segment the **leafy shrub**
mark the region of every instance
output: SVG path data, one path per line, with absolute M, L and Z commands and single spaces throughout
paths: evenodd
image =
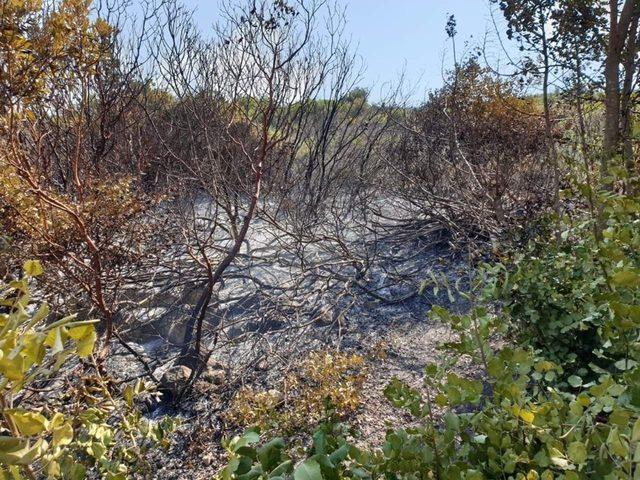
M 347 430 L 343 425 L 336 422 L 327 422 L 322 424 L 315 430 L 308 458 L 294 466 L 294 460 L 287 450 L 287 445 L 284 439 L 280 437 L 275 438 L 260 447 L 254 446 L 260 441 L 260 435 L 251 429 L 244 434 L 222 443 L 229 454 L 228 464 L 217 476 L 222 480 L 229 480 L 239 478 L 253 479 L 262 478 L 283 479 L 292 477 L 298 480 L 313 480 L 345 478 L 354 472 L 363 473 L 357 467 L 352 471 L 349 467 L 354 457 L 358 458 L 366 453 L 350 445 L 347 440 Z
M 638 288 L 640 284 L 640 202 L 638 198 L 603 191 L 599 197 L 604 227 L 601 236 L 594 233 L 598 220 L 588 219 L 567 227 L 558 243 L 550 241 L 532 244 L 527 251 L 516 256 L 513 262 L 514 268 L 493 267 L 495 289 L 490 293 L 503 303 L 519 341 L 541 350 L 546 357 L 560 364 L 570 373 L 589 374 L 589 365 L 595 365 L 597 374 L 602 370 L 613 371 L 633 360 L 628 358 L 637 341 L 634 337 L 640 321 L 640 308 L 638 304 Z
M 634 368 L 616 375 L 602 374 L 595 382 L 585 383 L 578 375 L 569 377 L 570 388 L 558 379 L 563 367 L 536 355 L 530 348 L 517 347 L 491 348 L 489 340 L 496 328 L 501 329 L 502 320 L 487 313 L 486 309 L 476 308 L 467 315 L 457 316 L 438 308 L 433 314 L 450 325 L 459 333 L 460 341 L 454 345 L 456 354 L 463 353 L 485 367 L 483 380 L 465 379 L 433 365 L 427 367 L 425 380 L 432 398 L 423 399 L 418 392 L 396 381 L 385 392 L 394 405 L 408 410 L 414 415 L 425 420 L 423 428 L 405 432 L 406 440 L 398 444 L 395 455 L 400 458 L 405 455 L 406 443 L 418 444 L 422 450 L 430 452 L 431 461 L 421 463 L 418 470 L 427 469 L 442 478 L 607 478 L 633 478 L 636 467 L 632 460 L 640 439 L 640 399 L 638 385 L 640 370 Z M 445 409 L 442 425 L 430 417 L 434 404 Z M 403 469 L 408 466 L 402 463 L 393 467 Z
M 595 246 L 586 242 L 576 245 L 564 242 L 560 245 L 538 253 L 535 247 L 514 259 L 515 270 L 511 272 L 505 271 L 499 283 L 498 298 L 503 301 L 510 314 L 513 326 L 520 340 L 542 349 L 549 358 L 570 365 L 575 365 L 578 360 L 587 364 L 596 360 L 594 351 L 603 345 L 596 331 L 604 324 L 609 313 L 609 308 L 597 299 L 604 293 L 606 288 L 595 263 Z
M 107 380 L 98 373 L 83 376 L 81 385 L 70 389 L 56 383 L 55 375 L 67 361 L 73 358 L 90 363 L 96 336 L 93 321 L 77 321 L 75 314 L 56 321 L 46 321 L 50 310 L 45 303 L 36 309 L 31 303 L 29 280 L 44 273 L 38 261 L 29 261 L 24 264 L 25 277 L 20 280 L 0 285 L 0 405 L 2 416 L 0 431 L 0 478 L 21 478 L 23 474 L 35 479 L 36 471 L 49 478 L 83 479 L 91 468 L 106 479 L 123 479 L 143 465 L 141 456 L 150 446 L 166 443 L 166 436 L 174 426 L 170 418 L 156 423 L 143 418 L 134 406 L 134 397 L 148 389 L 142 382 L 125 387 L 121 395 L 115 395 Z M 58 399 L 52 394 L 36 395 L 46 385 L 53 385 L 52 390 L 65 390 Z
M 595 382 L 584 385 L 579 377 L 571 377 L 572 390 L 559 389 L 557 374 L 562 372 L 561 366 L 535 355 L 529 348 L 507 347 L 493 351 L 488 340 L 502 322 L 480 307 L 467 315 L 458 316 L 437 308 L 433 314 L 453 327 L 460 339 L 446 347 L 458 358 L 461 353 L 486 366 L 484 380 L 464 378 L 436 365 L 426 366 L 425 382 L 429 392 L 425 398 L 416 390 L 396 379 L 386 388 L 385 395 L 394 406 L 404 409 L 421 422 L 419 427 L 388 430 L 383 448 L 376 450 L 361 449 L 350 443 L 344 427 L 334 422 L 323 423 L 314 434 L 312 447 L 300 458 L 288 450 L 284 439 L 275 439 L 259 449 L 250 445 L 260 439 L 254 431 L 225 444 L 231 459 L 219 477 L 224 479 L 287 478 L 316 480 L 338 478 L 422 478 L 461 479 L 503 478 L 516 479 L 543 479 L 638 478 L 638 452 L 640 448 L 640 369 L 635 367 L 619 375 L 604 374 Z M 441 422 L 434 414 L 436 406 L 445 410 Z
M 328 404 L 340 416 L 344 416 L 355 411 L 360 403 L 359 393 L 366 376 L 364 360 L 362 356 L 318 351 L 310 354 L 300 365 L 296 372 L 286 375 L 283 379 L 279 390 L 259 391 L 247 388 L 239 391 L 236 395 L 227 415 L 227 419 L 236 425 L 247 426 L 257 426 L 264 430 L 273 428 L 285 432 L 315 425 L 323 419 Z

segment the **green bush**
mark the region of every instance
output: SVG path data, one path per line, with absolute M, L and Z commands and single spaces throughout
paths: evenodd
M 421 422 L 419 427 L 389 429 L 383 447 L 378 450 L 361 449 L 350 443 L 344 427 L 332 422 L 321 425 L 314 435 L 312 446 L 301 456 L 288 453 L 284 439 L 276 439 L 259 448 L 251 446 L 260 439 L 254 431 L 225 444 L 230 453 L 230 462 L 219 476 L 224 479 L 291 478 L 297 480 L 313 480 L 347 478 L 526 479 L 585 479 L 598 478 L 617 479 L 640 478 L 640 369 L 632 368 L 619 375 L 604 374 L 595 382 L 584 384 L 579 377 L 570 377 L 571 389 L 558 388 L 558 374 L 563 371 L 558 365 L 535 355 L 530 349 L 508 347 L 493 351 L 488 340 L 499 321 L 480 307 L 467 315 L 457 316 L 438 308 L 433 314 L 451 325 L 459 334 L 459 341 L 449 346 L 456 355 L 462 353 L 487 366 L 483 380 L 464 378 L 450 371 L 451 362 L 445 368 L 432 365 L 426 366 L 425 381 L 429 394 L 425 396 L 397 379 L 385 389 L 385 395 L 394 406 L 404 409 Z M 441 418 L 435 415 L 435 411 L 445 411 Z
M 589 375 L 594 369 L 597 374 L 604 370 L 612 372 L 632 361 L 630 350 L 637 348 L 637 330 L 640 319 L 640 307 L 638 303 L 638 289 L 640 282 L 640 201 L 635 197 L 603 191 L 599 196 L 602 211 L 600 220 L 589 218 L 567 226 L 559 242 L 539 240 L 513 259 L 513 268 L 493 267 L 492 296 L 503 303 L 512 328 L 517 333 L 517 341 L 531 345 L 552 361 L 561 364 L 568 374 Z M 597 223 L 604 224 L 601 235 L 594 234 Z
M 74 315 L 55 321 L 46 321 L 50 311 L 45 303 L 36 308 L 31 303 L 29 280 L 44 273 L 38 261 L 29 261 L 24 264 L 25 278 L 5 284 L 0 283 L 0 408 L 1 412 L 0 435 L 0 478 L 12 479 L 44 477 L 53 478 L 84 479 L 91 470 L 106 479 L 125 479 L 143 467 L 142 454 L 152 446 L 166 443 L 166 435 L 173 429 L 173 422 L 169 418 L 159 422 L 150 422 L 143 418 L 134 406 L 134 396 L 143 392 L 147 387 L 141 382 L 128 386 L 121 392 L 116 392 L 99 373 L 84 375 L 81 383 L 68 391 L 60 392 L 63 383 L 53 388 L 59 395 L 34 396 L 48 382 L 53 381 L 65 362 L 74 357 L 90 365 L 96 335 L 92 321 L 78 321 Z

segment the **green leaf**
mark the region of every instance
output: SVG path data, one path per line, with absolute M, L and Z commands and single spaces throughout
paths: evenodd
M 629 421 L 631 416 L 631 413 L 623 408 L 617 407 L 610 413 L 609 419 L 609 423 L 613 425 L 617 425 L 625 428 L 629 425 Z
M 617 272 L 612 275 L 612 282 L 617 286 L 627 287 L 629 288 L 636 287 L 640 286 L 640 275 L 634 271 L 628 270 L 623 270 Z
M 294 471 L 294 480 L 323 480 L 319 463 L 315 460 L 311 459 L 307 459 L 307 460 L 297 466 Z
M 582 383 L 582 378 L 576 375 L 571 375 L 567 380 L 570 385 L 575 388 L 577 388 L 581 386 L 583 382 Z
M 239 465 L 239 457 L 235 457 L 230 459 L 226 466 L 220 471 L 219 476 L 222 480 L 231 480 Z
M 640 419 L 639 417 L 634 424 L 632 432 L 632 441 L 636 442 L 640 441 Z
M 460 426 L 460 421 L 458 416 L 454 413 L 450 411 L 449 411 L 445 414 L 444 418 L 445 424 L 447 428 L 448 429 L 456 432 L 459 430 Z
M 41 264 L 38 260 L 28 260 L 23 264 L 23 269 L 26 275 L 31 277 L 35 277 L 40 275 L 44 273 L 44 270 Z
M 633 369 L 637 364 L 638 363 L 634 360 L 630 359 L 623 359 L 616 362 L 614 363 L 615 367 L 622 371 L 625 371 Z
M 484 480 L 484 477 L 482 473 L 478 470 L 472 469 L 470 469 L 466 471 L 465 479 L 468 480 Z
M 49 331 L 45 340 L 45 345 L 51 347 L 51 353 L 55 354 L 60 352 L 64 350 L 64 344 L 62 336 L 62 327 L 56 327 Z
M 102 443 L 97 441 L 94 441 L 90 443 L 90 444 L 87 448 L 87 453 L 92 456 L 97 460 L 101 459 L 105 453 L 106 452 L 106 448 Z
M 24 436 L 32 436 L 37 435 L 47 430 L 48 426 L 48 420 L 40 413 L 23 410 L 5 410 L 4 414 L 11 418 L 19 431 Z
M 336 465 L 345 460 L 347 457 L 349 450 L 349 448 L 347 444 L 345 444 L 333 452 L 329 455 L 329 458 L 332 463 Z
M 60 446 L 69 445 L 73 441 L 74 433 L 73 429 L 70 423 L 64 423 L 63 425 L 53 430 L 52 446 Z
M 27 439 L 18 438 L 12 437 L 0 436 L 0 463 L 7 465 L 28 465 L 41 455 L 44 449 L 44 442 L 41 438 L 33 444 Z
M 278 477 L 291 472 L 293 464 L 292 464 L 291 460 L 286 460 L 288 461 L 283 462 L 279 465 L 270 473 L 269 478 L 271 478 Z
M 248 444 L 254 444 L 260 441 L 260 435 L 256 431 L 250 430 L 244 433 L 242 438 L 247 441 L 245 442 Z
M 24 334 L 22 342 L 23 346 L 22 355 L 32 364 L 40 364 L 46 355 L 46 349 L 44 346 L 44 342 L 47 336 L 41 332 L 29 332 Z
M 587 450 L 583 442 L 576 441 L 569 444 L 567 453 L 570 460 L 574 463 L 579 465 L 585 463 L 588 457 Z
M 281 438 L 275 438 L 257 450 L 257 457 L 264 471 L 267 472 L 271 470 L 282 462 L 282 455 L 281 453 L 285 446 L 285 441 Z
M 321 430 L 317 430 L 313 435 L 312 439 L 313 439 L 314 452 L 317 454 L 322 454 L 326 453 L 326 436 L 325 432 Z
M 613 454 L 617 455 L 622 458 L 627 458 L 629 451 L 629 447 L 628 443 L 624 442 L 620 435 L 617 427 L 610 430 L 610 432 L 606 442 L 610 450 Z
M 252 430 L 248 430 L 241 436 L 236 436 L 229 442 L 228 449 L 236 453 L 239 449 L 248 445 L 257 443 L 260 439 L 260 435 L 256 432 Z
M 84 466 L 74 462 L 63 462 L 62 466 L 63 478 L 71 480 L 83 480 L 87 478 L 86 469 Z
M 97 339 L 95 328 L 91 325 L 84 325 L 68 329 L 68 333 L 71 338 L 76 341 L 78 355 L 82 358 L 90 355 L 93 351 L 95 343 Z

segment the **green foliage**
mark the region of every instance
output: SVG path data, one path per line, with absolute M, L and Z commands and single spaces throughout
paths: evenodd
M 6 66 L 0 79 L 0 86 L 5 96 L 3 104 L 0 108 L 0 127 L 6 125 L 3 115 L 9 112 L 14 116 L 18 111 L 29 112 L 23 108 L 50 94 L 53 88 L 76 82 L 83 76 L 80 72 L 94 72 L 98 62 L 108 55 L 107 47 L 112 28 L 103 18 L 95 18 L 90 12 L 92 2 L 85 0 L 65 0 L 44 6 L 42 0 L 4 0 L 1 7 L 2 27 L 0 34 L 0 61 Z
M 27 261 L 24 266 L 25 277 L 20 280 L 0 285 L 0 392 L 0 408 L 2 416 L 0 427 L 0 478 L 22 478 L 23 474 L 33 478 L 37 470 L 48 478 L 83 479 L 91 469 L 108 479 L 125 479 L 141 464 L 141 456 L 150 446 L 166 443 L 166 435 L 173 429 L 173 422 L 169 418 L 153 424 L 143 418 L 134 406 L 134 397 L 148 389 L 142 382 L 125 387 L 121 395 L 113 395 L 107 381 L 98 374 L 84 377 L 81 386 L 63 393 L 61 398 L 33 395 L 34 388 L 56 380 L 55 375 L 66 361 L 75 357 L 90 362 L 96 336 L 93 321 L 77 321 L 75 314 L 56 321 L 46 321 L 50 310 L 45 303 L 36 309 L 31 303 L 29 280 L 44 273 L 38 261 Z M 54 388 L 61 389 L 62 383 Z
M 635 467 L 633 456 L 640 440 L 633 433 L 640 425 L 640 401 L 637 384 L 640 373 L 636 368 L 617 375 L 603 374 L 594 382 L 585 383 L 577 376 L 570 377 L 571 387 L 559 381 L 562 367 L 536 355 L 531 348 L 515 347 L 491 348 L 489 340 L 501 323 L 484 309 L 475 309 L 466 315 L 458 316 L 437 308 L 432 314 L 450 325 L 459 335 L 460 341 L 446 347 L 451 353 L 467 355 L 484 367 L 483 380 L 461 379 L 446 368 L 427 366 L 425 381 L 434 400 L 423 400 L 417 391 L 393 383 L 387 390 L 387 395 L 396 406 L 405 408 L 427 421 L 425 430 L 412 433 L 411 442 L 421 442 L 439 456 L 437 461 L 424 463 L 420 468 L 427 468 L 443 478 L 537 478 L 633 478 Z M 434 404 L 444 409 L 443 424 L 435 424 L 429 416 Z
M 498 322 L 483 309 L 476 309 L 467 315 L 457 316 L 439 308 L 432 314 L 452 326 L 460 340 L 445 347 L 458 358 L 465 354 L 486 367 L 483 380 L 462 377 L 450 371 L 451 362 L 444 367 L 429 365 L 425 370 L 426 398 L 418 391 L 395 379 L 384 392 L 394 406 L 404 409 L 421 422 L 419 427 L 388 430 L 383 448 L 371 451 L 357 448 L 336 432 L 343 432 L 345 427 L 330 423 L 322 425 L 314 436 L 314 447 L 296 463 L 286 454 L 282 439 L 278 439 L 278 457 L 272 464 L 282 466 L 275 473 L 264 465 L 255 449 L 245 447 L 244 441 L 235 440 L 226 446 L 232 452 L 229 464 L 221 474 L 221 478 L 308 478 L 319 479 L 346 478 L 410 478 L 479 479 L 487 478 L 544 479 L 637 478 L 640 447 L 640 369 L 634 368 L 620 375 L 603 375 L 596 381 L 585 385 L 579 377 L 572 377 L 573 390 L 562 389 L 557 379 L 562 370 L 558 365 L 535 355 L 530 348 L 508 347 L 497 350 L 491 349 L 489 340 Z M 333 447 L 329 454 L 316 448 L 325 442 Z M 326 456 L 339 449 L 338 461 L 327 461 Z M 444 410 L 444 414 L 436 420 L 436 410 Z M 256 434 L 251 432 L 252 441 L 257 442 Z
M 494 267 L 492 271 L 494 278 L 491 294 L 503 303 L 518 340 L 541 350 L 546 357 L 562 365 L 568 374 L 590 375 L 593 367 L 598 374 L 603 370 L 615 372 L 636 361 L 630 356 L 638 354 L 637 332 L 640 325 L 640 309 L 638 291 L 640 284 L 640 202 L 637 197 L 606 191 L 598 195 L 601 212 L 601 220 L 586 219 L 567 226 L 558 243 L 553 241 L 532 243 L 526 251 L 513 258 L 513 268 Z M 599 222 L 604 227 L 601 234 L 597 232 Z M 585 194 L 595 195 L 582 185 Z
M 310 480 L 336 479 L 348 477 L 363 478 L 368 473 L 359 466 L 369 462 L 367 453 L 355 447 L 348 442 L 348 432 L 345 426 L 335 422 L 322 423 L 314 432 L 311 444 L 305 453 L 305 458 L 296 465 L 288 451 L 284 438 L 275 438 L 260 447 L 255 446 L 260 440 L 259 434 L 252 430 L 223 443 L 229 455 L 228 465 L 217 475 L 221 480 L 266 478 L 275 479 Z

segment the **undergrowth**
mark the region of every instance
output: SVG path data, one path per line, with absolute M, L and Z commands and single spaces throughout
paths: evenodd
M 312 428 L 324 418 L 327 403 L 331 405 L 336 415 L 342 418 L 354 412 L 360 404 L 360 394 L 362 385 L 366 378 L 366 362 L 363 357 L 355 354 L 333 353 L 326 351 L 317 351 L 312 353 L 298 365 L 294 371 L 285 375 L 277 389 L 263 390 L 244 388 L 237 393 L 226 415 L 227 421 L 233 425 L 258 427 L 262 430 L 272 430 L 282 433 L 290 433 L 304 429 Z

